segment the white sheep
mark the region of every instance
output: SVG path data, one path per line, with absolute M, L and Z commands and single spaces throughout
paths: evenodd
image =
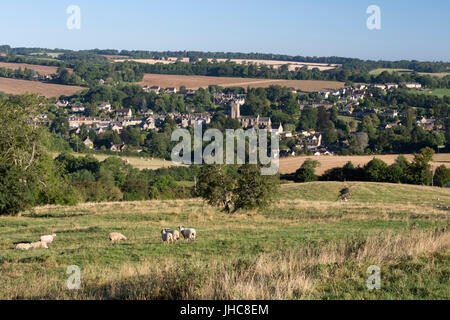
M 31 246 L 33 249 L 42 247 L 43 248 L 48 249 L 47 243 L 45 242 L 40 241 L 36 242 L 33 242 L 32 241 Z
M 40 240 L 41 242 L 52 243 L 54 239 L 56 236 L 56 234 L 54 233 L 50 235 L 45 235 L 40 237 Z
M 171 233 L 174 241 L 177 242 L 180 238 L 180 234 L 178 230 L 171 230 L 170 228 L 166 228 L 164 229 L 167 233 Z
M 182 226 L 180 226 L 178 227 L 180 231 L 184 238 L 185 239 L 191 240 L 195 240 L 196 236 L 196 230 L 192 228 L 186 228 L 186 229 Z
M 170 244 L 171 241 L 173 244 L 173 237 L 172 233 L 167 232 L 166 229 L 162 229 L 161 232 L 161 238 L 164 244 Z
M 122 240 L 127 240 L 127 239 L 123 234 L 115 232 L 111 232 L 113 233 L 109 233 L 109 238 L 111 242 L 112 243 L 116 242 L 120 242 Z
M 16 251 L 17 250 L 28 250 L 32 248 L 32 247 L 31 243 L 20 243 L 15 246 Z

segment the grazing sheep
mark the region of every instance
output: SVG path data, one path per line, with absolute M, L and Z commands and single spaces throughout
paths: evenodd
M 52 243 L 54 239 L 56 236 L 56 234 L 54 233 L 50 235 L 45 235 L 40 237 L 40 240 L 41 242 Z
M 173 237 L 172 233 L 167 232 L 166 229 L 162 229 L 161 232 L 161 238 L 164 244 L 170 244 L 171 241 L 173 244 Z
M 31 243 L 20 243 L 15 246 L 16 251 L 17 250 L 28 250 L 32 248 L 32 247 Z
M 171 230 L 170 228 L 166 228 L 164 229 L 167 233 L 171 233 L 174 241 L 176 242 L 180 239 L 180 235 L 178 230 Z
M 127 240 L 127 239 L 123 234 L 115 232 L 111 232 L 113 233 L 109 233 L 109 238 L 111 242 L 112 243 L 116 242 L 120 242 L 122 240 Z
M 38 241 L 40 242 L 35 242 L 31 243 L 31 247 L 34 249 L 36 248 L 40 248 L 40 247 L 48 249 L 47 243 L 46 242 Z
M 185 239 L 191 240 L 195 240 L 196 236 L 196 230 L 192 228 L 188 228 L 186 229 L 182 226 L 180 226 L 178 227 L 180 231 L 184 238 Z

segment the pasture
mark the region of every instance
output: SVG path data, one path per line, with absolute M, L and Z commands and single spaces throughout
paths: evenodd
M 174 87 L 179 88 L 184 85 L 188 89 L 192 89 L 196 90 L 200 88 L 206 88 L 210 85 L 218 85 L 224 87 L 245 87 L 257 88 L 259 87 L 266 88 L 272 85 L 277 85 L 285 87 L 289 87 L 306 92 L 310 92 L 319 91 L 325 89 L 335 89 L 344 87 L 344 82 L 330 81 L 308 80 L 292 80 L 272 79 L 250 78 L 226 77 L 199 76 L 183 75 L 149 74 L 145 74 L 142 83 L 149 86 L 158 86 L 162 88 Z
M 309 158 L 320 162 L 320 166 L 316 170 L 316 174 L 320 175 L 332 168 L 339 167 L 343 167 L 348 161 L 352 162 L 354 166 L 363 166 L 373 159 L 375 157 L 382 160 L 388 164 L 392 164 L 399 155 L 397 154 L 390 154 L 388 155 L 375 155 L 353 156 L 304 156 L 280 158 L 280 173 L 285 174 L 294 172 L 299 168 L 300 168 L 304 161 Z M 435 154 L 432 164 L 433 168 L 434 169 L 443 164 L 450 168 L 450 154 L 446 153 L 442 153 L 440 154 Z M 413 158 L 413 154 L 406 154 L 405 156 L 410 162 Z
M 442 97 L 446 96 L 450 97 L 450 89 L 443 88 L 439 88 L 439 89 L 428 90 L 424 91 L 410 90 L 412 92 L 416 94 L 421 94 L 437 96 L 437 97 Z
M 59 97 L 63 95 L 69 96 L 74 94 L 74 93 L 87 88 L 76 86 L 64 85 L 45 83 L 37 81 L 32 81 L 15 79 L 5 78 L 0 77 L 0 91 L 9 94 L 19 95 L 27 93 L 35 93 L 48 98 L 51 97 Z
M 271 206 L 258 211 L 243 211 L 231 216 L 205 204 L 200 199 L 184 200 L 100 203 L 86 203 L 71 207 L 49 206 L 35 208 L 17 217 L 0 217 L 0 288 L 0 299 L 449 299 L 450 245 L 449 211 L 436 208 L 450 203 L 450 190 L 426 187 L 371 183 L 357 183 L 317 182 L 304 184 L 287 184 L 281 186 L 279 199 Z M 197 229 L 197 240 L 168 246 L 161 243 L 160 230 L 164 227 L 174 228 L 180 224 Z M 12 250 L 15 242 L 33 241 L 41 235 L 54 232 L 58 235 L 48 248 L 25 251 Z M 371 265 L 379 266 L 382 275 L 381 289 L 372 291 L 366 289 L 367 269 Z M 71 265 L 78 265 L 81 271 L 81 290 L 68 290 L 66 268 Z M 108 233 L 113 231 L 123 233 L 129 240 L 113 245 L 109 244 Z M 338 200 L 342 190 L 349 190 L 348 202 Z
M 163 159 L 155 158 L 144 157 L 128 156 L 121 156 L 102 154 L 89 154 L 97 159 L 97 160 L 102 161 L 110 157 L 118 157 L 123 160 L 128 161 L 128 164 L 140 170 L 145 169 L 149 169 L 154 170 L 160 168 L 166 168 L 170 166 L 176 166 L 180 165 L 172 162 L 173 161 Z M 71 154 L 75 156 L 84 156 L 88 155 L 88 154 L 71 152 Z M 53 159 L 59 155 L 59 152 L 52 152 Z

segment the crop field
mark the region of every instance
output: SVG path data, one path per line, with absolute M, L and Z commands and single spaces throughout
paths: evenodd
M 249 86 L 253 88 L 261 87 L 265 88 L 274 85 L 284 86 L 307 92 L 319 91 L 325 89 L 332 89 L 343 88 L 344 82 L 307 80 L 292 80 L 270 79 L 245 78 L 229 77 L 194 76 L 186 75 L 145 74 L 142 83 L 149 86 L 158 86 L 163 88 L 174 87 L 178 88 L 183 85 L 188 89 L 206 88 L 210 85 L 218 85 L 224 87 L 243 87 L 245 88 Z
M 15 79 L 5 78 L 0 77 L 0 91 L 9 94 L 13 94 L 18 95 L 28 93 L 36 93 L 43 96 L 48 97 L 58 97 L 62 95 L 66 95 L 69 96 L 74 94 L 75 92 L 86 89 L 82 87 L 76 86 L 53 84 L 45 83 L 36 81 L 32 81 Z
M 35 65 L 31 64 L 19 63 L 12 63 L 0 62 L 0 68 L 4 67 L 5 68 L 15 70 L 21 68 L 23 71 L 25 68 L 33 70 L 37 72 L 41 75 L 47 75 L 56 74 L 57 68 L 58 67 L 51 66 Z
M 399 155 L 371 155 L 369 156 L 304 156 L 280 158 L 280 173 L 285 174 L 294 172 L 299 168 L 300 168 L 304 161 L 309 158 L 320 162 L 320 166 L 316 170 L 316 174 L 322 175 L 326 170 L 337 167 L 343 167 L 350 160 L 356 168 L 357 165 L 363 166 L 375 157 L 382 160 L 388 164 L 392 164 Z M 432 164 L 434 169 L 443 164 L 450 168 L 450 154 L 435 154 Z M 405 156 L 410 162 L 413 158 L 413 156 L 410 154 Z
M 311 70 L 312 69 L 317 68 L 321 71 L 332 70 L 342 66 L 338 64 L 314 63 L 303 62 L 289 61 L 269 60 L 249 59 L 215 59 L 209 58 L 207 59 L 210 63 L 214 60 L 220 62 L 224 62 L 229 60 L 238 64 L 251 64 L 272 66 L 276 69 L 284 65 L 288 65 L 289 71 L 294 71 L 299 68 L 306 67 Z M 168 64 L 175 63 L 178 59 L 174 57 L 170 57 L 166 60 L 150 59 L 128 59 L 122 56 L 110 56 L 102 55 L 110 59 L 114 59 L 114 62 L 132 61 L 141 63 L 154 64 L 159 63 Z M 181 58 L 180 61 L 185 62 L 189 62 L 189 58 Z
M 47 206 L 35 208 L 16 217 L 0 216 L 0 299 L 450 299 L 450 238 L 449 211 L 438 207 L 450 204 L 450 190 L 427 187 L 373 183 L 359 183 L 317 182 L 313 183 L 281 185 L 278 199 L 272 206 L 256 211 L 243 211 L 230 215 L 207 205 L 201 199 L 130 202 L 88 203 L 70 207 L 62 206 Z M 175 228 L 179 224 L 197 229 L 197 240 L 190 242 L 180 241 L 175 244 L 163 245 L 159 231 L 165 227 Z M 58 235 L 48 249 L 14 250 L 14 243 L 36 241 L 41 235 L 54 232 Z M 366 287 L 367 269 L 371 264 L 381 269 L 381 289 L 371 291 Z M 69 290 L 66 284 L 70 274 L 66 273 L 68 266 L 80 267 L 81 285 L 79 290 Z M 108 233 L 113 231 L 123 233 L 129 239 L 115 245 L 109 244 Z M 339 201 L 339 195 L 345 190 L 349 201 Z

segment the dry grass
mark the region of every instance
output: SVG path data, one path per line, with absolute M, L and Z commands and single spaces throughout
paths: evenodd
M 7 297 L 23 297 L 25 291 L 27 297 L 53 299 L 200 299 L 239 299 L 248 300 L 271 299 L 308 299 L 322 297 L 327 294 L 323 286 L 337 281 L 333 266 L 340 266 L 340 272 L 360 271 L 354 277 L 361 276 L 369 265 L 381 266 L 384 270 L 401 263 L 406 259 L 415 259 L 425 256 L 429 257 L 450 250 L 450 232 L 445 230 L 439 231 L 424 231 L 420 230 L 401 234 L 391 234 L 369 237 L 363 240 L 349 239 L 337 242 L 325 243 L 321 246 L 312 245 L 273 254 L 261 254 L 254 262 L 235 258 L 225 262 L 195 260 L 191 263 L 184 263 L 172 258 L 163 257 L 157 260 L 148 260 L 137 265 L 129 263 L 122 264 L 118 268 L 110 267 L 104 268 L 100 275 L 94 265 L 83 270 L 83 285 L 80 291 L 68 291 L 53 277 L 49 276 L 42 270 L 41 277 L 34 279 L 31 283 L 19 282 L 8 290 Z M 10 270 L 9 278 L 20 279 L 21 273 Z
M 259 87 L 266 88 L 272 85 L 276 85 L 295 88 L 293 89 L 309 92 L 319 91 L 323 89 L 332 89 L 343 88 L 344 82 L 330 81 L 306 80 L 289 80 L 271 79 L 249 78 L 227 77 L 198 76 L 180 75 L 150 74 L 145 74 L 142 83 L 149 86 L 159 86 L 163 88 L 174 87 L 178 88 L 183 85 L 189 89 L 207 88 L 210 85 L 218 85 L 224 87 L 250 87 L 255 88 Z
M 355 299 L 448 299 L 450 267 L 450 238 L 449 211 L 438 209 L 434 204 L 450 204 L 450 190 L 427 187 L 372 183 L 354 183 L 322 182 L 318 183 L 282 185 L 279 202 L 258 212 L 243 211 L 233 215 L 229 215 L 202 203 L 199 199 L 127 202 L 85 203 L 74 206 L 43 206 L 24 213 L 19 217 L 0 217 L 0 299 Z M 162 227 L 173 226 L 181 224 L 197 228 L 199 238 L 193 243 L 182 242 L 172 246 L 162 246 L 159 233 Z M 12 249 L 15 242 L 34 239 L 39 235 L 54 232 L 58 234 L 50 249 L 21 252 Z M 66 267 L 74 264 L 80 266 L 82 273 L 82 290 L 66 290 Z M 378 265 L 382 271 L 382 290 L 373 293 L 366 289 L 367 269 L 371 265 Z M 127 235 L 129 241 L 111 247 L 106 236 L 110 231 L 117 231 Z M 348 187 L 352 190 L 349 202 L 338 201 L 338 193 L 344 187 Z
M 375 157 L 382 160 L 388 164 L 392 164 L 399 155 L 397 154 L 393 154 L 391 155 L 381 155 L 359 156 L 310 156 L 288 157 L 280 159 L 280 173 L 285 174 L 294 172 L 299 168 L 300 168 L 304 161 L 309 158 L 319 161 L 321 165 L 316 170 L 316 174 L 322 175 L 326 170 L 337 167 L 343 167 L 349 160 L 353 163 L 355 167 L 359 165 L 363 166 L 373 159 Z M 446 154 L 434 154 L 433 169 L 443 164 L 450 168 L 450 154 L 446 153 Z M 414 158 L 410 153 L 404 156 L 410 161 Z
M 28 93 L 36 93 L 42 96 L 49 97 L 59 97 L 62 95 L 70 96 L 77 92 L 86 88 L 75 86 L 54 84 L 50 84 L 37 81 L 33 81 L 23 80 L 4 78 L 0 77 L 0 91 L 5 92 L 3 93 L 18 95 Z

